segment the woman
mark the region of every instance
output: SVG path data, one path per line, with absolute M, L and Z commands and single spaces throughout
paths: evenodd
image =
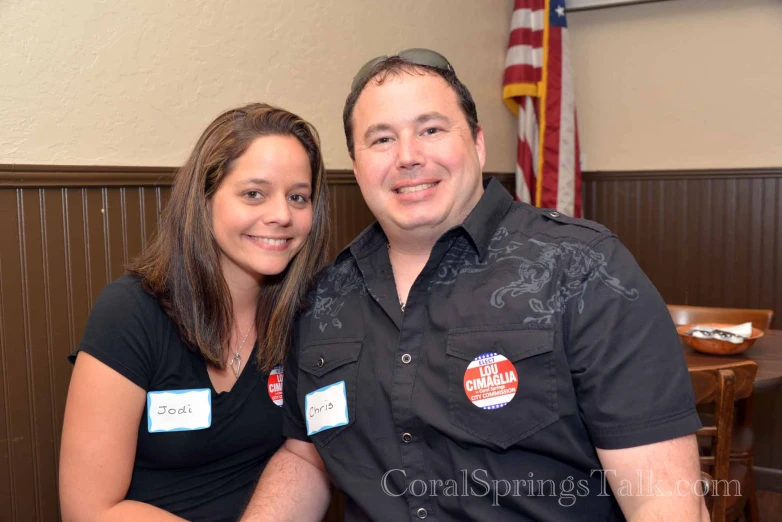
M 313 127 L 290 112 L 255 103 L 220 115 L 204 132 L 186 164 L 177 173 L 156 240 L 128 268 L 129 273 L 106 287 L 96 302 L 76 354 L 64 419 L 60 468 L 60 493 L 63 521 L 99 521 L 237 520 L 265 463 L 281 444 L 281 363 L 288 345 L 292 323 L 326 254 L 328 197 L 318 137 Z

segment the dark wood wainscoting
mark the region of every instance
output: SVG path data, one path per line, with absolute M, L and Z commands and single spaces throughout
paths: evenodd
M 120 169 L 25 167 L 0 167 L 0 382 L 0 506 L 0 519 L 11 521 L 55 521 L 59 519 L 57 496 L 57 466 L 61 425 L 71 368 L 65 357 L 78 343 L 93 302 L 106 283 L 122 275 L 122 265 L 143 248 L 156 229 L 159 214 L 168 196 L 172 169 Z
M 668 303 L 741 308 L 767 308 L 777 311 L 773 328 L 782 328 L 782 168 L 739 170 L 586 173 L 584 177 L 584 193 L 586 217 L 604 224 L 617 234 L 629 249 Z
M 0 520 L 24 522 L 58 520 L 57 463 L 63 411 L 71 369 L 65 358 L 78 342 L 91 307 L 102 287 L 122 273 L 122 265 L 144 247 L 156 230 L 159 215 L 168 197 L 173 168 L 21 166 L 0 165 L 0 384 Z M 688 304 L 772 308 L 778 311 L 777 328 L 782 324 L 782 169 L 739 171 L 617 173 L 586 173 L 584 183 L 586 216 L 607 225 L 621 237 L 668 302 Z M 350 171 L 329 172 L 332 235 L 331 258 L 373 220 Z M 760 457 L 782 468 L 770 445 Z M 512 191 L 513 175 L 499 174 L 500 181 Z
M 782 329 L 782 168 L 769 169 L 641 172 L 591 172 L 584 175 L 584 205 L 586 217 L 603 224 L 615 232 L 627 246 L 667 303 L 740 308 L 763 308 L 776 310 L 773 328 Z M 757 394 L 754 401 L 754 419 L 756 439 L 756 478 L 759 488 L 782 489 L 782 415 L 782 393 Z
M 328 176 L 331 219 L 331 243 L 329 251 L 329 259 L 332 259 L 360 233 L 375 220 L 369 209 L 364 201 L 352 171 L 329 171 Z

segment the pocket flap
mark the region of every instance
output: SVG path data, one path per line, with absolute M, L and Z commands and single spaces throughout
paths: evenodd
M 331 340 L 305 346 L 300 353 L 299 364 L 299 368 L 304 371 L 317 377 L 319 377 L 343 365 L 357 361 L 361 350 L 363 338 L 351 338 L 347 339 Z
M 480 355 L 489 352 L 494 352 L 502 355 L 514 362 L 530 357 L 553 351 L 554 329 L 525 329 L 523 325 L 498 325 L 494 326 L 462 328 L 450 330 L 448 334 L 446 351 L 447 355 L 453 356 L 468 361 L 472 361 Z

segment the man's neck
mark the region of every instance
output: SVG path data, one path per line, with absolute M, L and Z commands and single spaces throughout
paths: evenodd
M 395 232 L 390 230 L 387 234 L 388 244 L 388 252 L 398 296 L 402 303 L 406 303 L 412 286 L 428 261 L 433 247 L 439 237 L 428 237 L 424 234 L 417 234 L 406 231 Z
M 393 249 L 394 255 L 400 255 L 409 258 L 423 257 L 427 258 L 431 252 L 437 239 L 431 239 L 427 238 L 422 240 L 416 238 L 387 235 L 389 249 Z
M 395 284 L 398 296 L 401 303 L 406 303 L 409 295 L 410 289 L 428 261 L 431 250 L 422 248 L 412 249 L 406 246 L 400 248 L 392 246 L 390 241 L 388 247 L 389 258 L 391 265 Z
M 428 257 L 437 242 L 451 227 L 441 223 L 436 227 L 418 227 L 411 229 L 404 229 L 400 228 L 392 221 L 386 222 L 380 221 L 380 224 L 385 234 L 389 244 L 396 254 L 403 254 L 406 256 L 424 256 Z

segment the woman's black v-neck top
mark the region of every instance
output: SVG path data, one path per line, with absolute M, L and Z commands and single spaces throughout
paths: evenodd
M 76 351 L 68 358 L 74 363 L 80 350 L 88 353 L 148 392 L 199 389 L 209 389 L 211 394 L 211 426 L 207 429 L 149 433 L 146 404 L 139 426 L 137 446 L 132 478 L 126 499 L 148 503 L 192 521 L 234 521 L 240 516 L 266 463 L 283 442 L 281 398 L 271 397 L 279 378 L 259 370 L 256 361 L 257 344 L 233 388 L 228 392 L 217 393 L 212 385 L 202 356 L 187 349 L 175 325 L 164 312 L 157 300 L 142 289 L 139 278 L 126 274 L 103 289 L 92 310 L 82 339 Z

